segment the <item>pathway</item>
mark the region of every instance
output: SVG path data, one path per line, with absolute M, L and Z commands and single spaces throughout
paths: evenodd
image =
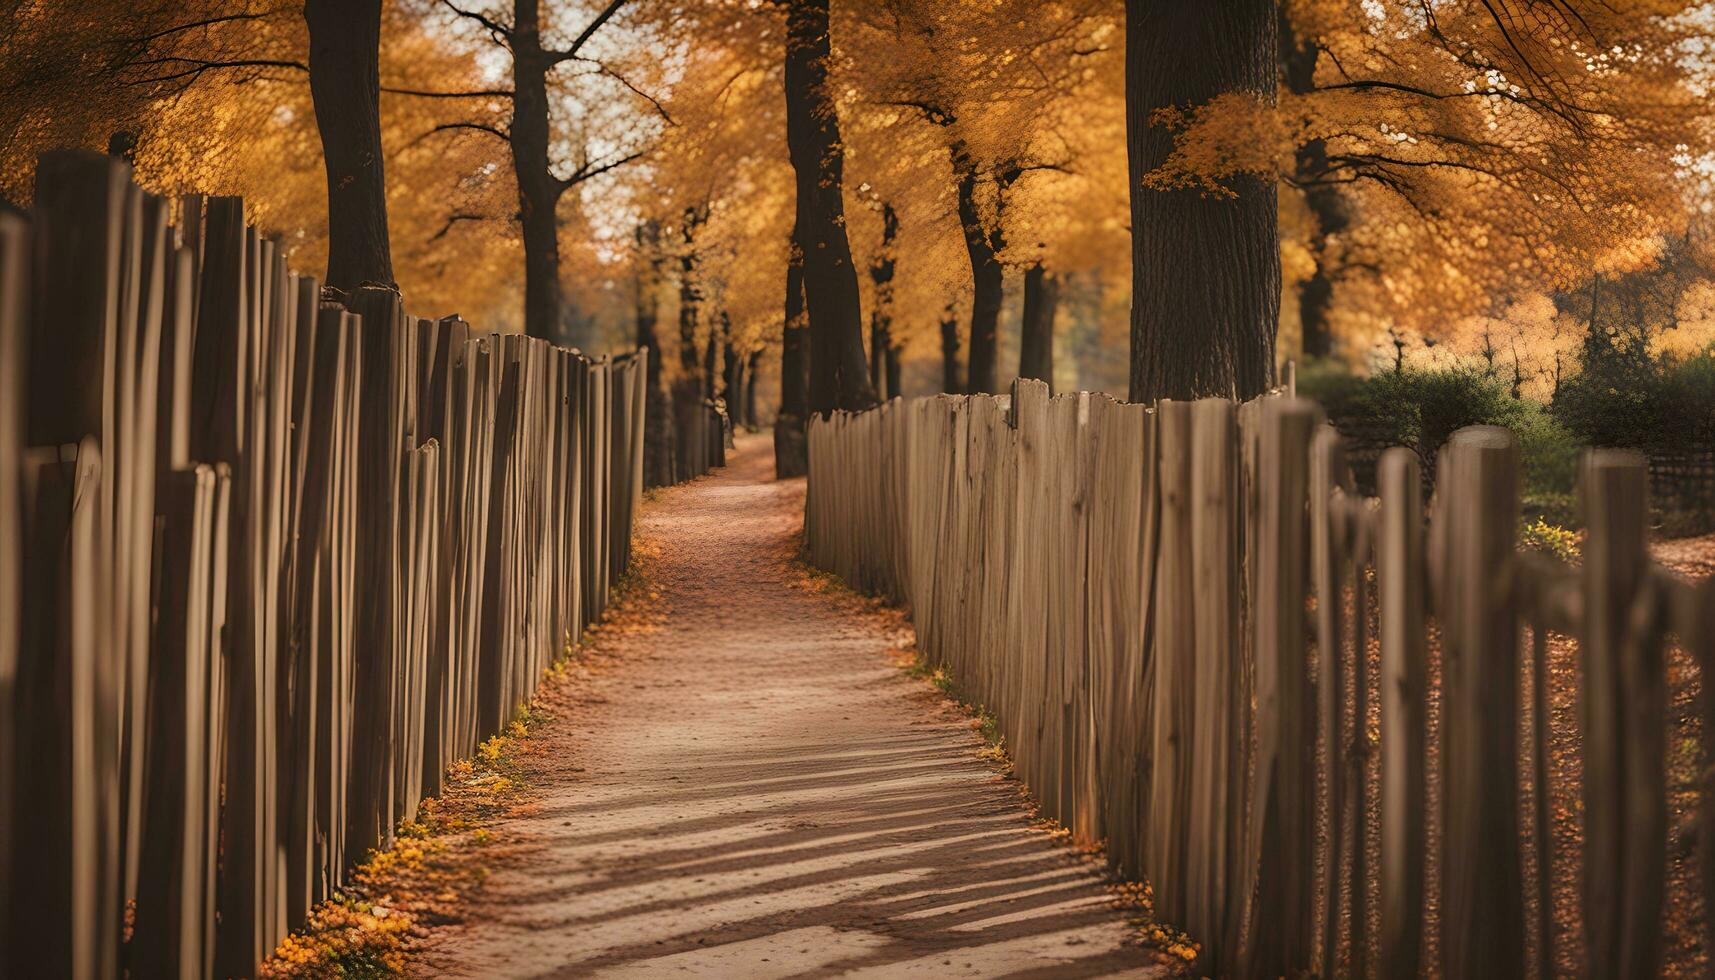
M 438 931 L 419 965 L 429 975 L 546 977 L 699 975 L 753 978 L 870 975 L 1061 977 L 1158 975 L 1155 956 L 1126 943 L 1127 928 L 1092 863 L 1031 827 L 1016 789 L 975 755 L 980 745 L 968 721 L 888 661 L 885 619 L 807 587 L 793 559 L 802 512 L 803 481 L 774 482 L 767 439 L 751 437 L 723 472 L 661 494 L 639 517 L 642 538 L 660 549 L 649 584 L 666 608 L 665 628 L 628 637 L 620 666 L 597 681 L 593 694 L 542 733 L 545 749 L 528 756 L 537 801 L 501 826 L 502 836 L 526 842 L 492 872 L 464 923 Z

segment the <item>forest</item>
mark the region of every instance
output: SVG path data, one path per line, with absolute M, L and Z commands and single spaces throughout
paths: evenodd
M 1710 251 L 1709 7 L 1695 2 L 1252 0 L 1218 5 L 1106 0 L 777 0 L 278 3 L 271 2 L 13 3 L 0 73 L 0 194 L 26 206 L 39 151 L 81 145 L 125 156 L 150 191 L 237 194 L 301 269 L 325 269 L 328 288 L 394 283 L 412 305 L 604 353 L 643 344 L 659 352 L 658 406 L 717 397 L 743 425 L 861 406 L 896 395 L 1005 391 L 1014 376 L 1138 399 L 1263 392 L 1294 362 L 1303 387 L 1379 445 L 1405 441 L 1431 461 L 1441 438 L 1468 421 L 1501 421 L 1525 432 L 1533 488 L 1546 514 L 1562 516 L 1577 446 L 1631 444 L 1662 458 L 1714 445 L 1715 258 Z

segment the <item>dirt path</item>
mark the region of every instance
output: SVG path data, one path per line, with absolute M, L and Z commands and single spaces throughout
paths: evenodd
M 655 554 L 649 586 L 665 609 L 663 628 L 622 639 L 621 662 L 541 735 L 526 762 L 535 800 L 498 829 L 521 845 L 508 850 L 461 924 L 436 931 L 417 964 L 424 974 L 480 977 L 709 975 L 752 978 L 872 975 L 1059 977 L 1159 975 L 1156 955 L 1126 943 L 1128 929 L 1092 864 L 1031 826 L 1016 789 L 975 756 L 981 744 L 967 721 L 888 661 L 885 621 L 846 598 L 817 594 L 792 562 L 801 518 L 803 482 L 775 483 L 767 442 L 753 438 L 720 474 L 664 493 L 643 510 L 641 534 Z

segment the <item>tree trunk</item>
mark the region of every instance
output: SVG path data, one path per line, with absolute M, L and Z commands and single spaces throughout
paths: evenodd
M 874 304 L 871 312 L 870 377 L 878 398 L 884 401 L 898 395 L 895 384 L 890 384 L 887 370 L 889 354 L 892 350 L 891 331 L 893 308 L 892 285 L 895 267 L 895 249 L 899 223 L 892 205 L 884 203 L 882 208 L 883 236 L 879 253 L 869 266 L 874 292 Z
M 886 348 L 885 370 L 886 380 L 886 390 L 889 398 L 903 397 L 902 382 L 902 368 L 899 345 L 890 342 Z
M 530 337 L 559 340 L 561 295 L 557 208 L 566 185 L 551 172 L 550 161 L 550 124 L 547 77 L 552 61 L 541 45 L 539 0 L 514 0 L 514 24 L 510 36 L 513 64 L 513 114 L 509 137 L 518 191 L 525 260 L 525 331 Z
M 1249 398 L 1266 391 L 1275 380 L 1274 350 L 1279 308 L 1280 274 L 1275 182 L 1247 174 L 1227 182 L 1232 196 L 1213 196 L 1196 189 L 1157 190 L 1145 185 L 1146 176 L 1166 160 L 1173 148 L 1173 133 L 1150 120 L 1156 109 L 1200 105 L 1225 92 L 1242 91 L 1273 101 L 1278 69 L 1276 0 L 1230 0 L 1215 5 L 1200 0 L 1127 0 L 1126 97 L 1132 228 L 1133 291 L 1130 394 L 1134 402 L 1218 396 Z
M 941 348 L 943 360 L 943 381 L 942 390 L 949 394 L 963 394 L 964 390 L 961 380 L 958 358 L 960 344 L 956 314 L 953 306 L 949 305 L 944 311 L 940 323 Z
M 1052 393 L 1054 380 L 1054 325 L 1059 299 L 1059 282 L 1057 274 L 1048 272 L 1039 261 L 1025 273 L 1021 333 L 1019 377 L 1036 379 L 1047 383 Z
M 1316 223 L 1309 248 L 1316 264 L 1313 274 L 1300 287 L 1298 296 L 1302 354 L 1307 357 L 1326 357 L 1332 353 L 1332 340 L 1328 320 L 1332 297 L 1334 274 L 1331 267 L 1335 259 L 1328 248 L 1330 239 L 1346 230 L 1351 221 L 1344 197 L 1336 187 L 1317 183 L 1328 175 L 1328 164 L 1325 140 L 1316 139 L 1305 142 L 1295 153 L 1295 175 L 1298 186 L 1304 187 L 1305 203 Z M 1288 90 L 1296 94 L 1308 94 L 1315 89 L 1314 75 L 1320 48 L 1312 40 L 1300 43 L 1292 28 L 1290 16 L 1284 6 L 1279 13 L 1279 30 L 1281 61 Z
M 752 430 L 757 429 L 759 424 L 756 403 L 756 382 L 761 363 L 761 349 L 753 349 L 748 356 L 744 373 L 743 403 L 742 410 L 746 426 Z
M 977 175 L 974 164 L 965 157 L 962 150 L 955 150 L 955 165 L 960 173 L 957 191 L 958 211 L 973 275 L 973 298 L 965 390 L 969 393 L 997 393 L 998 322 L 1003 300 L 1004 288 L 1003 269 L 997 256 L 1004 247 L 1004 239 L 996 221 L 996 229 L 985 228 L 976 200 Z
M 305 0 L 304 15 L 309 34 L 310 87 L 324 155 L 328 189 L 329 250 L 326 285 L 350 294 L 364 283 L 394 286 L 388 232 L 383 151 L 381 143 L 378 70 L 381 0 Z
M 808 466 L 805 424 L 808 415 L 809 367 L 809 334 L 804 305 L 803 274 L 803 255 L 795 227 L 790 247 L 786 278 L 781 368 L 781 403 L 774 427 L 774 442 L 777 478 L 781 479 L 805 475 Z
M 869 362 L 869 377 L 878 401 L 885 401 L 891 396 L 885 386 L 885 351 L 887 344 L 887 329 L 884 316 L 879 309 L 871 309 L 870 337 L 868 350 Z
M 826 86 L 829 53 L 829 0 L 788 0 L 784 86 L 786 99 L 788 147 L 796 178 L 797 226 L 804 253 L 805 292 L 810 321 L 812 378 L 810 410 L 823 415 L 835 409 L 862 410 L 876 403 L 866 369 L 858 282 L 845 227 L 843 196 L 843 150 L 835 106 Z
M 696 233 L 706 215 L 699 208 L 686 208 L 682 228 L 683 251 L 680 256 L 679 311 L 679 375 L 672 387 L 677 449 L 676 482 L 698 475 L 695 462 L 703 451 L 701 434 L 705 434 L 698 421 L 703 412 L 703 384 L 697 346 L 702 296 L 697 279 Z
M 706 342 L 703 349 L 703 396 L 711 401 L 724 397 L 721 369 L 724 327 L 728 316 L 723 310 L 718 317 L 710 323 Z
M 742 420 L 738 404 L 742 400 L 743 374 L 743 358 L 733 347 L 730 332 L 730 320 L 727 314 L 722 313 L 724 362 L 723 367 L 724 382 L 723 395 L 727 403 L 727 409 L 736 426 Z
M 660 249 L 660 227 L 652 220 L 639 225 L 636 232 L 639 269 L 636 317 L 637 325 L 637 345 L 647 351 L 644 476 L 646 487 L 664 486 L 673 483 L 674 431 L 671 402 L 662 380 L 662 354 L 658 336 L 662 256 Z

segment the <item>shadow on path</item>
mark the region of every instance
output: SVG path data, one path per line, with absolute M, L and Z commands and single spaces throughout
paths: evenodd
M 802 504 L 802 482 L 773 483 L 765 439 L 751 438 L 724 472 L 659 494 L 644 510 L 639 532 L 655 552 L 648 585 L 665 609 L 665 627 L 616 640 L 623 665 L 596 683 L 598 693 L 546 728 L 526 762 L 534 799 L 501 829 L 523 843 L 504 854 L 464 922 L 432 936 L 420 965 L 429 975 L 546 977 L 699 975 L 736 977 L 927 976 L 1081 977 L 1162 975 L 1156 956 L 1129 944 L 1124 914 L 1112 906 L 1096 867 L 1030 826 L 1016 789 L 975 756 L 980 744 L 965 719 L 887 662 L 888 626 L 881 617 L 805 587 L 794 563 Z

